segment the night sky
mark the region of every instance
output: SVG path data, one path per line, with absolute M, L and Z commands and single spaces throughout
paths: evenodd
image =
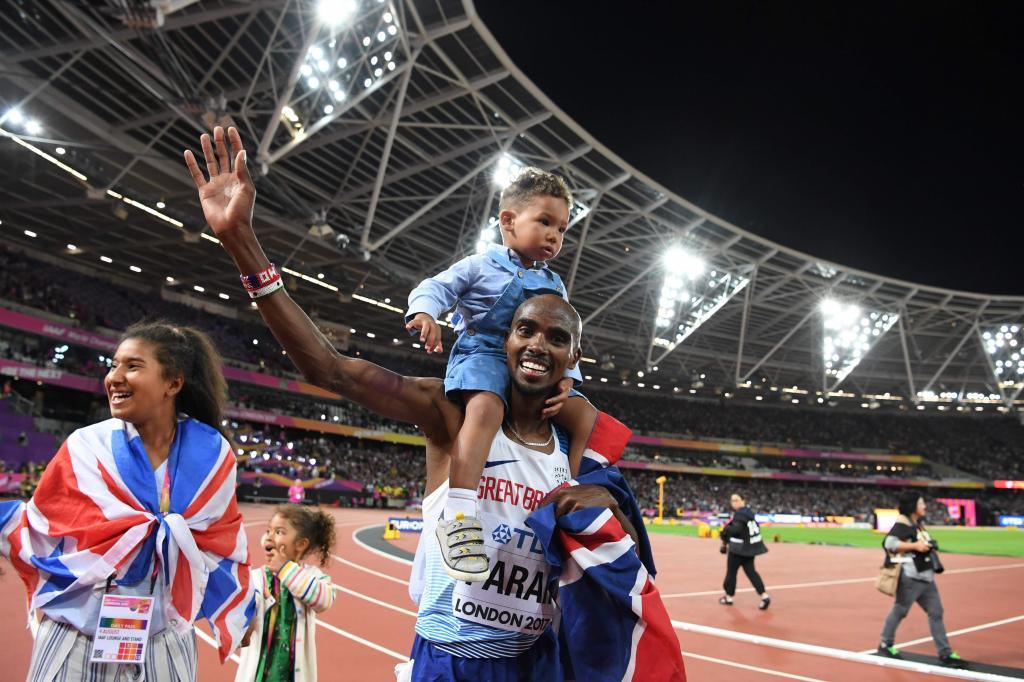
M 560 107 L 618 155 L 671 190 L 739 226 L 784 245 L 842 264 L 920 283 L 994 294 L 1024 293 L 1024 3 L 884 3 L 704 2 L 623 3 L 477 0 L 479 13 L 516 64 Z

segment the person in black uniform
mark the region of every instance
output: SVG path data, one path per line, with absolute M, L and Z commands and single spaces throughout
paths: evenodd
M 721 552 L 728 555 L 727 562 L 727 571 L 723 586 L 725 594 L 718 600 L 721 605 L 732 605 L 735 592 L 738 569 L 742 568 L 761 599 L 758 608 L 765 611 L 772 601 L 766 591 L 762 578 L 757 572 L 754 565 L 755 557 L 768 551 L 761 537 L 761 533 L 754 514 L 741 494 L 733 493 L 729 501 L 734 513 L 728 524 L 722 529 L 720 537 L 722 541 Z

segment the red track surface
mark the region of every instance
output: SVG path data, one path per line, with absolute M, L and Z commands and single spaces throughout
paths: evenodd
M 772 545 L 770 553 L 757 561 L 773 599 L 771 610 L 761 613 L 742 576 L 735 607 L 727 608 L 716 604 L 725 562 L 712 541 L 663 535 L 653 535 L 659 585 L 674 620 L 851 651 L 873 649 L 891 600 L 875 592 L 871 581 L 880 559 L 880 551 L 797 545 Z M 328 571 L 340 589 L 334 608 L 320 617 L 318 651 L 320 680 L 393 680 L 393 666 L 404 659 L 412 644 L 415 609 L 405 591 L 410 567 L 362 547 L 353 540 L 353 532 L 364 526 L 382 524 L 389 513 L 369 510 L 333 510 L 338 522 L 338 546 Z M 926 678 L 922 675 L 693 633 L 678 632 L 690 680 L 762 680 L 795 679 L 899 682 Z M 946 555 L 947 573 L 939 578 L 949 632 L 1024 615 L 1024 580 L 1024 561 L 1019 559 Z M 1024 619 L 952 637 L 953 644 L 966 659 L 1024 669 Z M 9 568 L 0 580 L 0 602 L 6 606 L 0 630 L 6 656 L 3 680 L 21 680 L 27 672 L 31 640 L 22 620 L 24 595 L 19 581 Z M 199 642 L 199 679 L 205 682 L 234 679 L 235 663 L 219 664 L 213 645 Z M 927 620 L 916 606 L 898 631 L 899 643 L 928 637 Z M 244 505 L 248 536 L 255 547 L 272 507 Z M 406 533 L 396 544 L 411 551 L 417 536 Z M 905 650 L 934 654 L 930 640 Z M 806 584 L 846 580 L 855 582 L 827 585 Z

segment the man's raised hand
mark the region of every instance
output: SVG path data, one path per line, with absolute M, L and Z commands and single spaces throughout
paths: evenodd
M 209 179 L 203 174 L 193 153 L 189 149 L 184 152 L 185 161 L 196 185 L 206 220 L 217 236 L 222 238 L 242 225 L 251 224 L 256 192 L 246 164 L 246 154 L 237 129 L 230 127 L 227 132 L 233 158 L 233 170 L 226 143 L 224 129 L 218 125 L 214 130 L 212 143 L 209 135 L 203 134 L 200 139 L 207 166 Z

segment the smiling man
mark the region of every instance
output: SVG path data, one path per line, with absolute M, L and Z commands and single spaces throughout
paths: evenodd
M 517 309 L 505 345 L 510 382 L 506 420 L 490 444 L 478 490 L 478 514 L 481 525 L 489 530 L 483 538 L 490 566 L 486 580 L 472 583 L 452 580 L 446 573 L 437 543 L 420 541 L 411 589 L 419 607 L 413 656 L 413 680 L 458 679 L 561 680 L 562 676 L 556 641 L 549 626 L 557 618 L 549 583 L 550 571 L 541 544 L 525 521 L 551 490 L 571 479 L 567 436 L 542 416 L 544 404 L 564 372 L 578 361 L 581 323 L 577 312 L 558 295 L 542 295 L 527 300 Z M 423 502 L 425 538 L 440 515 L 449 485 L 446 479 L 428 493 Z M 481 534 L 479 525 L 468 532 Z
M 562 681 L 557 640 L 550 625 L 556 615 L 548 578 L 550 570 L 542 545 L 525 521 L 551 491 L 569 480 L 574 469 L 570 466 L 567 434 L 559 433 L 543 414 L 545 402 L 566 370 L 579 361 L 581 321 L 576 311 L 558 295 L 541 295 L 529 299 L 517 308 L 505 344 L 510 382 L 507 417 L 492 442 L 479 488 L 479 505 L 492 530 L 483 538 L 493 568 L 484 582 L 456 582 L 446 574 L 439 547 L 431 541 L 424 551 L 412 669 L 403 671 L 414 680 Z M 460 406 L 446 398 L 442 379 L 404 377 L 367 361 L 342 356 L 289 296 L 274 266 L 268 261 L 251 227 L 256 192 L 245 163 L 245 152 L 236 129 L 227 131 L 233 154 L 229 157 L 223 128 L 214 130 L 214 145 L 206 134 L 200 138 L 210 177 L 206 179 L 190 150 L 185 152 L 186 162 L 196 184 L 206 220 L 242 274 L 242 281 L 274 335 L 307 380 L 391 419 L 416 424 L 426 437 L 425 523 L 437 519 L 447 491 L 450 459 L 465 417 Z M 605 507 L 620 515 L 615 499 L 601 486 L 578 485 L 559 492 L 553 499 L 560 515 L 585 507 Z M 479 525 L 454 542 L 482 535 Z M 617 615 L 609 613 L 599 620 L 614 621 Z M 629 642 L 626 638 L 624 658 L 629 659 Z

